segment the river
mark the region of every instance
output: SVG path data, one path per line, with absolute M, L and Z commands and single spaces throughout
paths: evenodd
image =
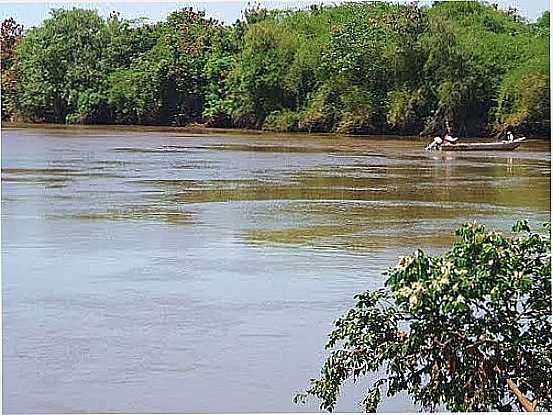
M 360 138 L 272 135 L 200 134 L 160 130 L 12 128 L 2 130 L 2 202 L 3 410 L 10 413 L 55 412 L 279 412 L 318 411 L 317 402 L 296 406 L 292 401 L 294 394 L 307 386 L 308 379 L 317 376 L 325 355 L 323 347 L 334 320 L 351 306 L 354 293 L 383 286 L 383 272 L 397 263 L 397 257 L 420 247 L 439 254 L 452 242 L 453 229 L 463 222 L 476 220 L 505 231 L 520 217 L 538 225 L 550 216 L 550 142 L 538 140 L 525 143 L 517 151 L 502 153 L 426 153 L 425 142 L 406 138 Z M 363 389 L 347 385 L 338 411 L 358 411 Z M 380 410 L 398 412 L 415 408 L 404 396 L 384 402 Z

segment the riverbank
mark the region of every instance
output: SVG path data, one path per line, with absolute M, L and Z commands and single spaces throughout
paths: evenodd
M 86 130 L 107 129 L 117 131 L 140 131 L 145 132 L 149 131 L 162 132 L 188 132 L 194 134 L 210 134 L 214 133 L 223 134 L 234 134 L 238 132 L 241 134 L 256 135 L 263 135 L 265 131 L 249 129 L 216 128 L 206 127 L 200 125 L 180 126 L 169 126 L 114 124 L 66 124 L 44 123 L 18 122 L 2 122 L 2 128 L 37 128 L 67 130 Z
M 387 135 L 360 135 L 329 133 L 282 132 L 278 132 L 265 130 L 230 128 L 206 127 L 201 125 L 177 126 L 160 126 L 138 125 L 114 124 L 64 124 L 42 123 L 2 122 L 2 128 L 36 128 L 56 130 L 102 130 L 121 131 L 154 132 L 185 133 L 203 135 L 233 135 L 263 137 L 264 136 L 270 137 L 281 136 L 304 138 L 354 138 L 388 139 L 390 138 L 397 139 L 401 138 L 404 139 L 425 141 L 429 137 L 411 136 Z
M 207 127 L 200 125 L 178 126 L 159 126 L 137 125 L 115 124 L 64 124 L 42 123 L 2 122 L 1 128 L 38 128 L 56 130 L 100 130 L 123 131 L 150 132 L 184 133 L 198 135 L 235 135 L 255 137 L 297 137 L 298 139 L 313 138 L 326 138 L 371 139 L 403 139 L 424 142 L 428 141 L 432 137 L 424 136 L 384 135 L 358 135 L 348 134 L 326 133 L 284 132 L 278 132 L 265 130 L 230 128 Z M 468 141 L 484 141 L 492 139 L 494 137 L 462 137 L 461 140 Z M 550 137 L 532 136 L 526 136 L 530 140 L 550 140 Z

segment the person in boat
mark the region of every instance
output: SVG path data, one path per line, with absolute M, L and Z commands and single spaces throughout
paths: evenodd
M 457 138 L 453 138 L 450 134 L 449 128 L 448 130 L 447 128 L 443 136 L 443 142 L 446 144 L 453 144 L 459 139 Z
M 444 133 L 440 136 L 435 136 L 433 142 L 429 144 L 426 148 L 426 150 L 432 150 L 441 146 L 445 144 L 454 144 L 458 139 L 459 138 L 454 138 L 450 135 L 449 130 L 450 129 L 446 129 Z
M 443 140 L 440 136 L 436 136 L 431 143 L 427 145 L 425 149 L 428 151 L 430 151 L 436 148 L 439 148 L 443 142 Z
M 514 136 L 512 132 L 511 131 L 507 131 L 506 137 L 508 142 L 510 142 L 514 141 Z

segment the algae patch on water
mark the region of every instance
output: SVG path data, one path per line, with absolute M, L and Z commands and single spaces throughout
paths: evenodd
M 390 229 L 389 233 L 373 232 L 368 231 L 366 227 L 359 225 L 323 225 L 306 227 L 268 230 L 249 230 L 242 233 L 243 238 L 252 243 L 259 244 L 300 246 L 342 249 L 353 251 L 380 251 L 400 247 L 414 249 L 420 246 L 425 247 L 442 248 L 450 245 L 454 238 L 453 235 L 433 234 L 418 234 L 404 235 Z
M 69 218 L 81 220 L 123 221 L 152 222 L 158 222 L 176 225 L 189 224 L 193 223 L 193 219 L 194 215 L 192 213 L 178 210 L 173 210 L 153 209 L 136 209 L 118 210 L 102 211 L 77 213 L 69 215 L 57 215 L 58 218 Z
M 314 226 L 298 228 L 293 228 L 273 230 L 251 230 L 244 232 L 243 236 L 248 240 L 255 242 L 269 242 L 283 244 L 309 244 L 313 243 L 318 239 L 331 237 L 334 238 L 341 235 L 350 234 L 360 230 L 361 226 L 325 225 Z

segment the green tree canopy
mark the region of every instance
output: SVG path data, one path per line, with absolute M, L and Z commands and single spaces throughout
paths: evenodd
M 23 33 L 16 45 L 6 37 L 5 47 L 12 76 L 3 76 L 7 116 L 47 122 L 122 123 L 181 125 L 200 122 L 212 126 L 262 128 L 271 130 L 335 132 L 349 134 L 436 134 L 448 123 L 457 135 L 484 135 L 511 129 L 519 133 L 542 135 L 550 133 L 549 62 L 549 21 L 547 12 L 535 23 L 528 22 L 511 9 L 506 11 L 482 1 L 437 2 L 423 7 L 415 3 L 349 2 L 338 5 L 324 5 L 295 10 L 267 10 L 256 6 L 245 11 L 245 18 L 230 27 L 189 8 L 174 11 L 165 21 L 153 24 L 122 19 L 117 13 L 105 18 L 90 10 L 54 10 L 41 26 Z
M 51 16 L 41 27 L 32 29 L 26 33 L 17 50 L 19 75 L 21 87 L 20 110 L 34 118 L 57 122 L 65 122 L 67 116 L 77 109 L 83 96 L 103 82 L 105 72 L 99 63 L 103 61 L 104 53 L 104 45 L 110 42 L 106 23 L 93 11 L 76 9 L 69 11 L 59 9 L 51 11 Z

